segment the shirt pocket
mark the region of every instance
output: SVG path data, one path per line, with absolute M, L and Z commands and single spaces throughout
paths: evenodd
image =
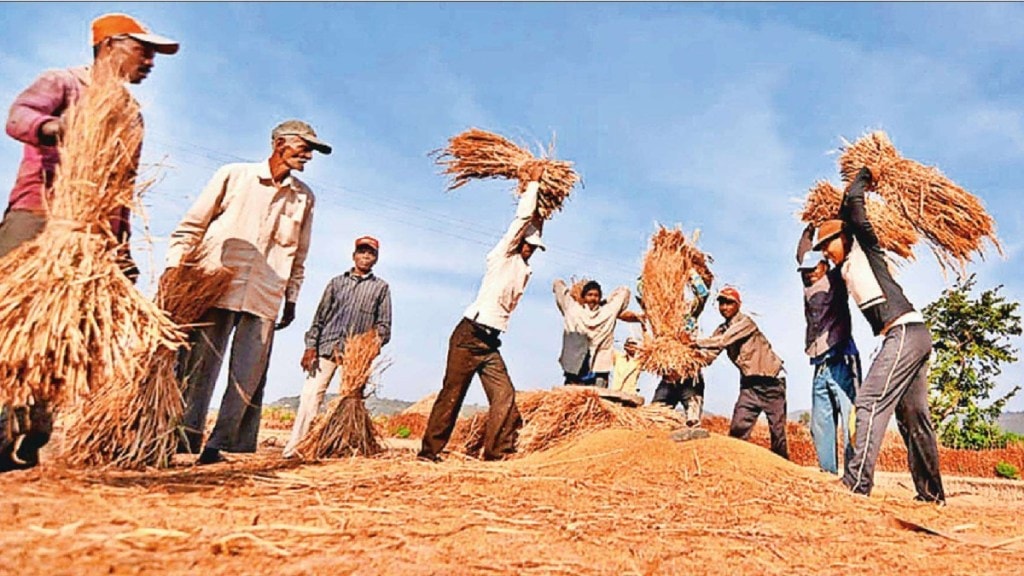
M 279 220 L 275 237 L 276 242 L 283 246 L 293 246 L 297 245 L 299 237 L 301 231 L 302 221 L 286 215 L 282 215 Z

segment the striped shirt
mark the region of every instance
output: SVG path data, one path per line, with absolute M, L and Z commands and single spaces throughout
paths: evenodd
M 315 348 L 320 357 L 332 357 L 335 348 L 339 354 L 344 352 L 344 340 L 349 336 L 376 329 L 383 345 L 390 340 L 392 315 L 390 291 L 387 283 L 371 273 L 365 276 L 360 276 L 350 271 L 331 279 L 325 290 L 310 327 L 305 336 L 306 349 Z

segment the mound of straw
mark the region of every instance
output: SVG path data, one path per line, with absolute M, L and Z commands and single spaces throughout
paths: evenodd
M 543 219 L 550 219 L 555 212 L 559 211 L 580 178 L 572 167 L 572 163 L 545 157 L 537 158 L 526 149 L 497 134 L 472 128 L 450 139 L 447 147 L 433 152 L 437 164 L 444 167 L 443 173 L 451 177 L 448 190 L 454 190 L 475 179 L 503 178 L 508 179 L 519 179 L 519 170 L 530 163 L 543 163 L 546 169 L 539 184 L 537 213 Z M 524 192 L 527 182 L 520 181 L 517 190 L 518 195 Z
M 516 404 L 524 421 L 516 442 L 517 454 L 522 455 L 547 449 L 562 442 L 608 428 L 622 428 L 636 430 L 674 430 L 685 426 L 685 415 L 659 406 L 648 406 L 640 408 L 630 408 L 601 398 L 596 391 L 581 387 L 568 387 L 550 391 L 534 391 L 517 394 Z M 453 434 L 451 443 L 453 448 L 471 456 L 478 456 L 482 450 L 487 413 L 479 413 L 467 418 L 460 419 Z
M 163 347 L 148 359 L 148 370 L 129 385 L 114 382 L 100 390 L 95 399 L 81 406 L 79 412 L 70 418 L 66 436 L 64 459 L 71 466 L 97 466 L 110 465 L 127 469 L 168 466 L 178 443 L 180 425 L 184 408 L 183 385 L 176 376 L 177 351 Z M 192 325 L 224 295 L 235 272 L 226 268 L 210 269 L 202 265 L 205 255 L 203 249 L 195 248 L 186 254 L 179 266 L 167 269 L 161 277 L 156 301 L 175 322 L 184 327 Z
M 382 451 L 379 434 L 366 408 L 364 400 L 367 386 L 375 373 L 382 369 L 375 361 L 379 356 L 381 345 L 377 333 L 373 330 L 346 338 L 341 364 L 340 396 L 332 401 L 326 412 L 315 419 L 310 429 L 297 446 L 296 453 L 307 460 L 335 457 L 345 457 L 357 455 L 372 456 Z
M 844 142 L 839 159 L 840 171 L 845 181 L 850 182 L 862 167 L 867 167 L 872 173 L 875 191 L 884 199 L 887 205 L 897 208 L 906 220 L 927 240 L 942 268 L 957 267 L 962 271 L 975 253 L 984 258 L 983 240 L 987 238 L 1001 255 L 1002 250 L 995 233 L 995 222 L 979 199 L 950 180 L 936 168 L 902 157 L 884 132 L 875 131 L 852 143 Z
M 0 404 L 11 406 L 26 405 L 31 399 L 46 401 L 55 406 L 77 402 L 109 383 L 130 383 L 147 370 L 147 358 L 162 349 L 176 349 L 183 341 L 183 334 L 157 305 L 144 297 L 122 273 L 118 264 L 118 245 L 108 219 L 133 203 L 146 187 L 135 188 L 135 173 L 143 134 L 138 105 L 110 70 L 95 67 L 92 82 L 79 102 L 65 111 L 66 136 L 59 146 L 61 161 L 57 169 L 48 222 L 40 236 L 18 248 L 0 261 Z
M 670 229 L 660 226 L 651 239 L 651 246 L 645 256 L 640 282 L 641 302 L 646 318 L 647 329 L 638 353 L 641 369 L 659 375 L 675 373 L 685 378 L 694 376 L 706 363 L 696 348 L 686 328 L 688 319 L 699 315 L 699 301 L 691 292 L 691 273 L 698 274 L 709 289 L 714 279 L 708 265 L 710 258 L 696 247 L 699 233 L 689 240 L 679 228 Z
M 583 288 L 591 279 L 584 277 L 577 280 L 576 278 L 571 279 L 572 283 L 570 290 L 570 296 L 578 303 L 583 304 Z
M 912 249 L 920 240 L 920 236 L 912 224 L 899 209 L 889 205 L 884 199 L 873 193 L 866 196 L 866 211 L 877 235 L 882 248 L 904 259 L 912 260 L 914 256 Z M 803 222 L 818 226 L 825 221 L 838 217 L 844 193 L 827 181 L 822 180 L 815 183 L 810 190 L 800 217 Z

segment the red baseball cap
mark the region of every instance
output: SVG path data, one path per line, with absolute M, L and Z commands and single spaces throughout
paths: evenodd
M 128 36 L 146 44 L 152 45 L 156 52 L 169 55 L 175 54 L 179 48 L 179 43 L 174 40 L 155 34 L 133 17 L 119 13 L 109 13 L 96 18 L 91 24 L 92 38 L 92 45 L 95 46 L 108 38 L 120 36 Z
M 362 236 L 364 237 L 357 238 L 355 242 L 355 248 L 357 249 L 361 246 L 368 246 L 379 252 L 379 242 L 376 238 L 369 236 Z
M 741 297 L 740 293 L 735 287 L 728 286 L 722 289 L 721 289 L 717 297 L 717 300 L 727 300 L 732 301 L 737 303 L 741 303 Z

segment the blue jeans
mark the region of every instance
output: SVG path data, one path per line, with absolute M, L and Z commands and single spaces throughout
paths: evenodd
M 810 428 L 817 455 L 820 469 L 838 475 L 837 444 L 837 425 L 841 424 L 844 438 L 845 460 L 852 459 L 853 449 L 850 423 L 853 411 L 853 403 L 855 396 L 855 373 L 844 357 L 837 357 L 815 366 L 812 388 L 812 404 Z

